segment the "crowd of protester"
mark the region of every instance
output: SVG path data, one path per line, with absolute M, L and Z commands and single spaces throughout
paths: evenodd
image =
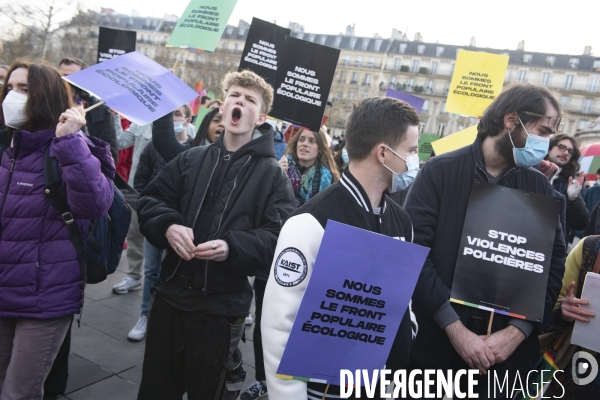
M 223 100 L 202 98 L 202 106 L 210 108 L 195 131 L 193 110 L 187 103 L 147 125 L 131 124 L 104 104 L 87 113 L 83 109 L 101 101 L 60 78 L 88 67 L 81 60 L 64 57 L 56 68 L 44 62 L 18 62 L 0 68 L 0 288 L 0 399 L 52 399 L 65 393 L 72 320 L 82 310 L 85 288 L 77 255 L 63 217 L 44 194 L 44 158 L 47 152 L 57 159 L 73 219 L 82 238 L 89 230 L 91 221 L 107 213 L 116 189 L 111 185 L 117 171 L 139 195 L 127 236 L 127 276 L 112 289 L 117 295 L 143 289 L 140 317 L 127 336 L 130 341 L 146 340 L 142 379 L 137 399 L 211 399 L 235 399 L 240 393 L 246 375 L 238 345 L 244 333 L 244 325 L 255 323 L 252 340 L 257 374 L 241 400 L 254 400 L 269 395 L 271 399 L 339 399 L 339 387 L 274 377 L 309 279 L 293 285 L 282 285 L 273 271 L 273 261 L 291 247 L 305 255 L 308 279 L 328 220 L 333 220 L 431 248 L 385 365 L 391 369 L 479 369 L 479 398 L 488 398 L 485 374 L 490 371 L 525 376 L 540 359 L 539 335 L 544 332 L 568 332 L 576 320 L 586 323 L 594 315 L 578 307 L 598 299 L 580 299 L 585 273 L 594 270 L 600 247 L 600 187 L 597 182 L 586 191 L 578 143 L 571 135 L 560 133 L 562 111 L 553 94 L 539 84 L 510 84 L 491 104 L 479 121 L 476 142 L 459 150 L 433 157 L 420 168 L 418 152 L 419 116 L 409 104 L 390 98 L 366 98 L 354 106 L 343 135 L 333 134 L 324 126 L 314 131 L 267 120 L 273 101 L 273 90 L 261 77 L 249 71 L 228 73 L 223 80 Z M 486 338 L 489 312 L 450 303 L 450 290 L 469 198 L 475 179 L 560 199 L 562 205 L 556 227 L 541 324 L 498 314 Z M 569 363 L 563 376 L 567 399 L 600 398 L 600 384 L 574 385 Z M 249 315 L 254 295 L 255 317 Z

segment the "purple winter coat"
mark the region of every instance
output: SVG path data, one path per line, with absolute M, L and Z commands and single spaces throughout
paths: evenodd
M 76 253 L 63 220 L 56 209 L 50 205 L 44 194 L 44 156 L 46 149 L 50 144 L 50 156 L 56 157 L 67 194 L 69 207 L 75 218 L 82 237 L 86 237 L 91 219 L 97 218 L 107 213 L 114 195 L 112 184 L 106 177 L 114 178 L 115 168 L 108 144 L 93 137 L 83 137 L 78 133 L 55 137 L 55 129 L 34 132 L 16 131 L 13 137 L 13 146 L 5 149 L 0 162 L 0 318 L 25 318 L 48 319 L 78 313 L 83 305 L 83 284 Z

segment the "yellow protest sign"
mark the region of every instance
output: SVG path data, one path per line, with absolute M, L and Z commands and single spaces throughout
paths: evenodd
M 450 86 L 446 106 L 446 111 L 459 114 L 480 117 L 483 112 L 500 93 L 502 89 L 509 58 L 508 56 L 481 52 L 475 52 L 460 49 L 458 53 L 457 59 Z
M 431 144 L 436 156 L 452 151 L 453 151 L 471 144 L 475 141 L 477 134 L 477 125 L 474 125 L 466 129 L 455 133 L 433 142 Z

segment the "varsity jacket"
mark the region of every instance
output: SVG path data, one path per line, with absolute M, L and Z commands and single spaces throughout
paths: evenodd
M 340 181 L 333 184 L 293 212 L 282 228 L 277 244 L 263 302 L 262 325 L 263 353 L 270 400 L 291 400 L 322 399 L 325 385 L 292 380 L 285 380 L 274 377 L 280 362 L 302 299 L 310 279 L 322 239 L 327 221 L 331 220 L 408 241 L 412 241 L 413 237 L 412 225 L 407 213 L 384 193 L 379 213 L 374 211 L 365 192 L 360 184 L 349 171 L 345 170 Z M 418 326 L 410 305 L 402 320 L 385 367 L 396 370 L 405 368 L 408 362 L 411 345 L 417 333 Z M 280 254 L 291 246 L 304 255 L 306 275 L 303 280 L 292 286 L 281 286 L 275 276 L 274 264 Z M 330 399 L 339 398 L 339 386 L 330 386 L 326 398 Z

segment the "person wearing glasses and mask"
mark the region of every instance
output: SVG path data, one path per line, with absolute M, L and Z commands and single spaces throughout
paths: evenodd
M 551 93 L 542 86 L 530 84 L 515 84 L 507 86 L 485 111 L 477 127 L 478 133 L 474 143 L 461 149 L 437 156 L 425 164 L 415 179 L 405 203 L 405 208 L 414 224 L 414 243 L 431 248 L 413 295 L 413 306 L 419 325 L 419 332 L 411 353 L 411 361 L 408 369 L 439 369 L 455 371 L 468 368 L 477 369 L 483 374 L 492 369 L 502 378 L 507 374 L 509 382 L 514 382 L 517 372 L 523 377 L 534 367 L 539 359 L 539 345 L 536 333 L 543 325 L 498 314 L 494 317 L 491 336 L 485 336 L 491 313 L 450 302 L 450 295 L 462 232 L 472 187 L 476 179 L 502 186 L 554 197 L 555 191 L 545 176 L 532 168 L 540 163 L 548 152 L 550 136 L 560 129 L 560 106 Z M 557 221 L 546 292 L 544 323 L 548 322 L 561 287 L 565 261 L 565 246 L 561 224 Z M 487 398 L 487 376 L 480 375 L 474 391 L 482 398 Z M 489 213 L 500 213 L 504 210 L 490 209 Z
M 555 174 L 551 182 L 554 188 L 559 192 L 565 196 L 567 207 L 566 213 L 567 235 L 568 242 L 572 242 L 575 230 L 581 230 L 586 228 L 589 222 L 589 212 L 583 199 L 581 192 L 584 182 L 584 172 L 579 173 L 580 167 L 579 161 L 580 155 L 579 147 L 574 136 L 562 133 L 553 136 L 550 141 L 549 150 L 545 159 L 555 164 L 559 167 L 559 171 Z

